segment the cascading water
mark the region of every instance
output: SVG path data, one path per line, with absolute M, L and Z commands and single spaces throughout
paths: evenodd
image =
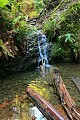
M 49 45 L 46 40 L 47 40 L 46 36 L 39 31 L 37 32 L 38 42 L 39 55 L 38 60 L 38 68 L 41 68 L 39 70 L 43 73 L 41 74 L 43 78 L 45 76 L 46 68 L 50 66 L 48 63 L 49 63 L 48 60 L 48 51 Z M 46 117 L 43 116 L 43 115 L 36 106 L 32 106 L 34 107 L 31 107 L 31 116 L 35 116 L 36 120 L 47 120 Z M 40 75 L 40 72 L 39 73 Z
M 45 73 L 46 68 L 50 66 L 48 60 L 48 53 L 49 45 L 46 40 L 47 40 L 46 36 L 40 32 L 38 32 L 38 44 L 39 52 L 38 65 L 43 73 Z

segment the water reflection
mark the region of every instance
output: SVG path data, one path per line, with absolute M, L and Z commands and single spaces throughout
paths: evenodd
M 51 87 L 50 89 L 50 86 L 48 86 L 47 82 L 41 78 L 38 79 L 38 78 L 34 80 L 29 84 L 29 87 L 36 91 L 37 92 L 42 96 L 48 100 L 51 100 L 51 93 L 53 92 L 50 92 L 53 91 Z M 49 91 L 49 90 L 50 90 L 50 91 Z
M 9 100 L 7 103 L 7 101 L 2 104 L 2 109 L 0 106 L 1 110 L 0 108 L 1 113 L 0 116 L 0 120 L 47 120 L 38 109 L 36 106 L 32 105 L 31 101 L 29 101 L 25 92 L 23 92 L 22 96 L 20 96 L 17 94 L 16 94 L 14 99 L 9 102 Z M 29 85 L 29 86 L 35 90 L 41 95 L 45 97 L 46 99 L 50 100 L 51 98 L 51 94 L 49 90 L 49 88 L 46 81 L 40 78 L 41 79 L 37 78 L 34 80 L 33 79 Z M 34 117 L 35 119 L 32 118 Z
M 28 85 L 34 89 L 34 90 L 38 91 L 39 94 L 45 98 L 52 104 L 65 116 L 66 116 L 62 107 L 60 104 L 60 102 L 55 90 L 53 86 L 47 84 L 50 84 L 50 76 L 48 73 L 46 78 L 37 78 L 38 74 L 39 75 L 36 71 L 31 71 L 33 72 L 27 72 L 16 74 L 15 74 L 4 79 L 1 79 L 0 82 L 0 115 L 0 120 L 32 120 L 31 112 L 31 108 L 36 106 L 30 105 L 32 104 L 27 97 L 26 93 L 24 92 L 27 86 Z M 80 67 L 79 65 L 69 64 L 58 64 L 60 65 L 55 65 L 59 68 L 60 72 L 63 76 L 62 76 L 64 81 L 66 84 L 67 88 L 68 88 L 70 93 L 75 101 L 78 107 L 79 105 L 80 107 L 80 94 L 71 80 L 71 75 L 77 75 L 80 79 Z M 76 92 L 73 92 L 74 91 Z M 80 109 L 79 110 L 80 112 Z
M 35 116 L 35 120 L 47 120 L 38 109 L 35 105 L 34 107 L 33 107 L 29 110 L 31 110 L 31 116 Z

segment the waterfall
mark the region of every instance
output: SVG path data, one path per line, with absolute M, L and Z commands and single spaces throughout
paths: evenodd
M 38 32 L 38 42 L 39 54 L 38 61 L 38 65 L 43 73 L 45 73 L 45 68 L 49 66 L 48 57 L 48 52 L 49 44 L 47 43 L 47 39 L 45 35 L 40 32 Z

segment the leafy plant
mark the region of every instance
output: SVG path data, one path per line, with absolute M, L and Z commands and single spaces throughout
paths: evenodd
M 65 51 L 64 49 L 58 41 L 57 43 L 55 42 L 52 46 L 51 51 L 51 55 L 53 59 L 57 58 L 55 59 L 59 58 L 64 59 Z
M 53 38 L 54 36 L 54 34 L 55 30 L 59 29 L 61 34 L 65 34 L 66 32 L 69 33 L 73 33 L 73 34 L 77 33 L 78 29 L 80 29 L 79 18 L 80 18 L 79 16 L 80 6 L 80 2 L 72 2 L 67 0 L 62 2 L 52 11 L 52 12 L 50 17 L 49 17 L 44 25 L 43 29 L 46 33 L 48 30 L 48 33 L 50 33 L 52 37 L 49 38 Z M 56 21 L 55 24 L 55 26 L 52 21 L 56 20 L 54 21 Z M 65 5 L 67 4 L 67 6 L 65 9 Z M 59 10 L 63 8 L 64 8 L 63 10 Z
M 46 33 L 49 41 L 55 42 L 54 43 L 52 46 L 52 53 L 51 53 L 53 57 L 53 58 L 57 56 L 63 56 L 63 58 L 66 57 L 70 57 L 75 56 L 75 58 L 78 54 L 79 49 L 78 45 L 80 42 L 80 40 L 77 40 L 78 38 L 79 33 L 80 29 L 80 14 L 79 16 L 80 10 L 80 2 L 79 0 L 75 2 L 74 0 L 74 2 L 69 0 L 64 0 L 66 1 L 61 1 L 61 3 L 55 8 L 54 9 L 51 13 L 51 14 L 48 18 L 44 24 L 44 25 L 43 29 Z M 65 52 L 62 52 L 63 51 Z
M 0 7 L 2 8 L 7 4 L 9 0 L 0 0 Z
M 77 40 L 74 34 L 68 33 L 63 35 L 62 35 L 58 37 L 57 41 L 53 44 L 51 52 L 52 57 L 55 58 L 59 57 L 59 58 L 63 59 L 69 57 L 69 55 L 73 55 L 71 57 L 75 56 L 75 59 L 78 54 L 78 45 Z
M 38 11 L 40 13 L 44 7 L 45 6 L 43 2 L 43 0 L 34 0 L 34 9 Z
M 7 56 L 14 57 L 14 54 L 11 48 L 8 48 L 10 47 L 6 44 L 8 43 L 3 43 L 3 42 L 0 38 L 0 46 L 2 49 L 2 51 L 7 58 Z M 17 50 L 17 49 L 16 48 L 16 50 Z
M 58 37 L 58 42 L 62 42 L 60 43 L 62 44 L 64 49 L 67 50 L 69 47 L 70 49 L 70 50 L 74 52 L 75 56 L 76 55 L 78 51 L 78 47 L 77 40 L 74 34 L 68 33 L 66 34 L 65 34 L 61 36 Z
M 64 38 L 64 40 L 65 38 L 64 43 L 68 43 L 71 44 L 69 43 L 73 44 L 76 40 L 75 35 L 70 33 L 69 33 L 62 35 L 58 37 L 58 41 L 59 41 Z

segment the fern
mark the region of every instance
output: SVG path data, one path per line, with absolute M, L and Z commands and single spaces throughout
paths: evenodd
M 0 46 L 2 49 L 2 51 L 6 57 L 7 56 L 14 57 L 13 51 L 9 48 L 8 47 L 6 43 L 2 43 L 4 42 L 0 39 Z

